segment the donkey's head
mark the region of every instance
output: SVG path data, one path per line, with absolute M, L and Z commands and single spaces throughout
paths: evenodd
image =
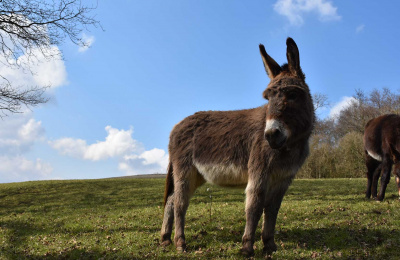
M 287 57 L 288 63 L 281 66 L 272 58 L 266 52 L 264 46 L 260 44 L 260 50 L 265 69 L 268 75 L 271 80 L 267 88 L 262 94 L 268 101 L 266 118 L 265 137 L 271 148 L 278 149 L 285 147 L 289 148 L 301 139 L 308 138 L 312 131 L 314 120 L 314 111 L 313 104 L 309 89 L 305 81 L 305 77 L 300 66 L 299 52 L 296 43 L 289 37 L 286 42 L 287 46 Z

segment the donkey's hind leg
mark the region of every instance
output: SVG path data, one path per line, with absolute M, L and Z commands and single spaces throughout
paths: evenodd
M 371 192 L 373 198 L 376 198 L 377 194 L 377 187 L 378 181 L 380 174 L 380 162 L 376 160 L 369 156 L 366 151 L 366 157 L 367 177 L 368 181 L 366 191 L 366 196 L 365 196 L 368 200 L 371 196 Z
M 168 196 L 165 206 L 164 210 L 164 214 L 163 221 L 161 232 L 161 245 L 163 246 L 167 246 L 171 244 L 172 243 L 171 239 L 171 235 L 173 226 L 174 214 L 174 193 L 173 193 Z
M 195 191 L 197 187 L 201 186 L 205 181 L 204 179 L 192 165 L 189 170 L 185 171 L 180 170 L 179 167 L 176 167 L 177 171 L 175 171 L 174 178 L 174 205 L 175 227 L 175 233 L 174 240 L 177 250 L 182 252 L 186 250 L 186 245 L 184 232 L 185 216 L 187 209 L 189 205 L 189 200 Z
M 379 201 L 383 201 L 385 194 L 386 188 L 390 180 L 391 169 L 392 167 L 393 162 L 385 156 L 384 157 L 381 166 L 381 177 L 380 188 L 379 192 L 377 196 L 377 200 Z
M 173 172 L 173 166 L 171 162 L 169 162 L 167 173 L 165 186 L 164 201 L 164 213 L 163 222 L 161 230 L 161 245 L 163 246 L 167 246 L 171 244 L 172 243 L 171 239 L 171 235 L 173 226 L 174 214 L 174 209 L 173 205 L 174 199 L 174 195 Z
M 379 178 L 381 177 L 382 165 L 382 163 L 380 163 L 373 173 L 372 180 L 371 190 L 372 196 L 373 199 L 377 199 L 378 187 Z

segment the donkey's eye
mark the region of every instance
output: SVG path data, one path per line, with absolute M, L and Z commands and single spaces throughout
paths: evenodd
M 297 99 L 298 95 L 299 94 L 295 91 L 292 91 L 287 94 L 287 99 L 289 100 L 293 100 Z
M 271 94 L 272 91 L 270 89 L 266 89 L 263 94 L 263 97 L 267 100 L 269 100 L 269 98 Z

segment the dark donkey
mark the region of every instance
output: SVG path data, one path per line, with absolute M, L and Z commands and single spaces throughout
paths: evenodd
M 189 204 L 189 200 L 196 188 L 206 182 L 224 186 L 246 187 L 246 225 L 242 240 L 243 246 L 241 251 L 245 256 L 254 254 L 253 244 L 255 239 L 255 231 L 259 220 L 264 210 L 264 221 L 262 235 L 265 253 L 271 253 L 277 249 L 274 239 L 274 232 L 277 215 L 284 195 L 294 176 L 305 160 L 309 152 L 308 140 L 312 131 L 315 117 L 312 99 L 301 68 L 297 44 L 289 37 L 286 42 L 288 64 L 280 66 L 267 54 L 263 45 L 259 46 L 266 71 L 271 80 L 263 95 L 269 102 L 265 105 L 254 109 L 231 111 L 215 111 L 199 112 L 184 119 L 174 127 L 170 135 L 169 151 L 170 161 L 166 181 L 164 200 L 164 217 L 161 232 L 162 245 L 171 245 L 171 236 L 174 217 L 175 217 L 175 232 L 174 241 L 178 251 L 184 251 L 186 247 L 184 231 L 185 214 Z
M 386 187 L 390 180 L 390 175 L 393 164 L 394 164 L 394 173 L 400 197 L 400 115 L 388 114 L 372 119 L 366 124 L 364 134 L 364 146 L 366 158 L 367 174 L 368 181 L 366 193 L 366 198 L 370 198 L 372 192 L 372 197 L 380 201 L 384 199 Z M 377 190 L 378 180 L 381 175 L 381 182 L 379 194 L 377 196 Z

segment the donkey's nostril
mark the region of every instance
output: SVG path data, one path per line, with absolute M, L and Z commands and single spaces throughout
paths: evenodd
M 265 138 L 268 142 L 271 148 L 273 149 L 277 149 L 281 148 L 286 141 L 286 136 L 277 128 L 273 128 L 275 129 L 270 129 L 264 133 Z
M 281 134 L 280 130 L 278 129 L 271 129 L 265 132 L 265 137 L 268 141 L 272 139 L 274 139 L 280 136 Z
M 277 129 L 275 129 L 272 133 L 271 138 L 277 138 L 281 135 L 281 131 Z

